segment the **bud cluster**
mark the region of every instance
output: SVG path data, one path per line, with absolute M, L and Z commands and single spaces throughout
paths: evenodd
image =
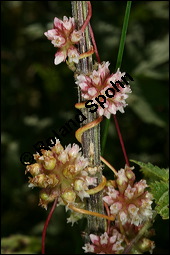
M 42 188 L 40 196 L 40 203 L 39 203 L 42 207 L 47 208 L 48 203 L 54 201 L 55 198 L 58 197 L 61 204 L 67 203 L 68 204 L 75 204 L 77 201 L 76 199 L 79 198 L 78 201 L 84 201 L 83 200 L 84 197 L 89 197 L 89 194 L 87 192 L 89 185 L 96 185 L 96 178 L 89 176 L 88 169 L 88 159 L 84 158 L 81 153 L 78 145 L 73 144 L 73 146 L 69 145 L 64 149 L 57 138 L 55 146 L 52 147 L 51 150 L 41 150 L 42 155 L 34 154 L 34 158 L 36 161 L 36 163 L 26 167 L 26 173 L 28 172 L 33 176 L 29 178 L 29 186 Z

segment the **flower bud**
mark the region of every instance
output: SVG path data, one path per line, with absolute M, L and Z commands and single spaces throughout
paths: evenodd
M 76 174 L 75 167 L 74 165 L 70 165 L 63 170 L 63 175 L 68 179 L 73 179 L 74 178 Z
M 33 178 L 29 178 L 29 183 L 31 183 L 35 186 L 42 188 L 46 188 L 48 186 L 47 179 L 46 175 L 44 174 L 40 174 L 38 175 Z
M 64 151 L 58 156 L 58 160 L 63 164 L 65 164 L 68 160 L 68 154 Z
M 55 152 L 56 154 L 61 154 L 62 151 L 64 150 L 63 146 L 60 144 L 60 142 L 59 142 L 58 143 L 56 142 L 55 146 L 52 149 L 53 152 Z M 57 140 L 58 141 L 58 140 Z
M 46 200 L 47 201 L 48 200 L 50 196 L 49 195 L 45 193 L 41 193 L 40 196 L 40 197 L 42 200 Z
M 40 200 L 38 205 L 39 205 L 43 207 L 47 210 L 47 207 L 48 203 L 53 202 L 56 197 L 56 195 L 52 194 L 50 194 L 50 195 L 44 192 L 43 191 L 40 195 Z
M 46 159 L 43 163 L 43 165 L 46 170 L 53 170 L 56 164 L 56 159 L 54 157 L 50 157 L 52 158 Z
M 56 176 L 55 174 L 50 174 L 48 175 L 49 181 L 48 180 L 49 184 L 48 187 L 55 187 L 59 182 L 59 181 Z
M 124 169 L 120 169 L 122 170 L 119 170 L 116 182 L 118 186 L 121 193 L 123 193 L 127 186 L 128 180 L 125 174 L 125 170 Z
M 28 165 L 26 168 L 25 175 L 27 172 L 31 172 L 29 173 L 33 176 L 37 176 L 36 175 L 40 174 L 41 170 L 41 165 L 39 163 L 35 163 L 35 164 Z
M 74 191 L 70 190 L 66 191 L 60 196 L 68 203 L 74 203 L 74 202 L 76 198 L 76 193 Z
M 81 191 L 83 186 L 84 181 L 79 179 L 77 179 L 74 183 L 74 189 L 77 191 Z
M 135 179 L 135 175 L 129 168 L 126 172 L 126 177 L 130 180 L 134 181 Z
M 142 253 L 149 251 L 152 252 L 152 251 L 155 247 L 155 246 L 154 242 L 146 238 L 144 238 L 141 240 L 140 241 L 138 245 L 138 247 Z
M 137 187 L 136 188 L 139 195 L 140 194 L 144 193 L 145 188 L 149 186 L 146 184 L 146 180 L 141 180 L 133 186 Z
M 74 143 L 72 147 L 70 146 L 71 147 L 67 146 L 66 151 L 68 148 L 68 155 L 72 158 L 76 158 L 77 157 L 80 150 L 79 146 L 75 144 Z

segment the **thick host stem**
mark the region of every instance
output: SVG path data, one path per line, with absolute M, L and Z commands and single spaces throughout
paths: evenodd
M 94 127 L 87 130 L 82 134 L 82 145 L 83 153 L 85 157 L 89 158 L 91 163 L 91 167 L 97 167 L 98 171 L 94 176 L 98 178 L 98 185 L 102 180 L 102 172 L 100 158 L 101 151 L 100 148 L 100 123 Z M 72 1 L 72 10 L 78 30 L 82 28 L 83 24 L 87 17 L 88 13 L 88 5 L 87 1 Z M 87 234 L 85 242 L 89 241 L 88 237 L 89 233 L 100 234 L 104 232 L 105 228 L 105 221 L 104 219 L 88 215 L 87 218 Z M 90 196 L 87 200 L 87 204 L 86 209 L 90 211 L 99 213 L 104 215 L 104 208 L 102 198 L 102 190 L 98 193 Z M 92 56 L 80 59 L 75 75 L 83 74 L 88 75 L 92 70 L 93 64 L 92 60 Z M 79 50 L 81 54 L 90 50 L 92 45 L 90 35 L 89 28 L 89 24 L 84 31 L 84 35 L 79 44 Z M 83 126 L 93 121 L 98 117 L 96 112 L 91 114 L 87 108 L 84 108 L 80 110 L 87 118 L 82 125 Z M 78 101 L 79 103 L 84 101 L 81 95 L 80 87 L 78 89 Z M 94 187 L 89 187 L 92 188 Z

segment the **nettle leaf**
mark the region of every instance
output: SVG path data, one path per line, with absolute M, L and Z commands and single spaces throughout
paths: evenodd
M 168 182 L 160 181 L 161 182 L 156 181 L 150 184 L 151 192 L 152 193 L 155 200 L 156 204 L 155 210 L 161 215 L 163 219 L 169 219 L 169 184 Z
M 140 169 L 146 177 L 151 177 L 153 181 L 154 179 L 159 180 L 168 181 L 169 179 L 169 171 L 168 169 L 160 168 L 157 166 L 155 166 L 150 163 L 145 163 L 138 161 L 134 160 L 130 160 L 130 161 L 135 163 L 141 167 L 141 169 Z
M 155 166 L 150 163 L 145 163 L 134 160 L 130 160 L 130 161 L 135 163 L 141 167 L 141 170 L 145 176 L 150 178 L 150 180 L 149 184 L 150 190 L 155 200 L 156 204 L 155 210 L 156 210 L 158 214 L 160 214 L 163 219 L 169 219 L 169 174 L 169 170 L 167 169 L 162 168 L 162 169 L 157 166 Z

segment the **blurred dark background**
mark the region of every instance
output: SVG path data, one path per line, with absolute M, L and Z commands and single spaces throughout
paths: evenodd
M 65 62 L 55 67 L 53 63 L 56 50 L 43 33 L 52 28 L 54 17 L 63 18 L 63 16 L 71 16 L 71 1 L 1 1 L 2 47 L 1 52 L 2 112 L 2 147 L 1 162 L 2 176 L 1 180 L 2 188 L 1 226 L 2 244 L 2 253 L 11 254 L 28 253 L 41 253 L 41 232 L 48 212 L 38 206 L 38 198 L 39 190 L 28 188 L 28 176 L 24 176 L 25 167 L 20 161 L 20 157 L 23 152 L 36 153 L 32 145 L 39 141 L 45 141 L 48 137 L 53 136 L 52 129 L 57 130 L 64 125 L 67 120 L 74 119 L 76 111 L 73 107 L 77 100 L 77 91 L 72 72 L 67 68 Z M 168 70 L 169 52 L 168 1 L 133 1 L 132 6 L 121 70 L 130 74 L 134 80 L 131 85 L 133 91 L 128 100 L 129 106 L 125 108 L 125 114 L 118 113 L 117 115 L 129 158 L 145 162 L 150 162 L 162 168 L 168 168 Z M 92 1 L 93 15 L 91 22 L 102 61 L 111 61 L 110 69 L 114 73 L 117 58 L 119 43 L 126 3 L 122 1 Z M 47 253 L 67 254 L 71 253 L 75 254 L 83 253 L 80 233 L 84 226 L 84 220 L 72 227 L 66 223 L 67 215 L 64 208 L 58 207 L 55 212 L 48 228 L 46 246 Z M 112 118 L 104 156 L 117 170 L 124 166 L 124 160 L 114 124 Z M 152 239 L 157 243 L 153 254 L 168 254 L 168 220 L 164 221 L 158 218 L 155 224 L 156 235 Z M 62 144 L 76 143 L 73 130 L 69 135 L 62 139 Z M 101 124 L 101 137 L 104 126 L 105 121 Z M 109 176 L 109 170 L 105 169 L 105 174 Z M 136 166 L 136 171 L 140 170 Z

